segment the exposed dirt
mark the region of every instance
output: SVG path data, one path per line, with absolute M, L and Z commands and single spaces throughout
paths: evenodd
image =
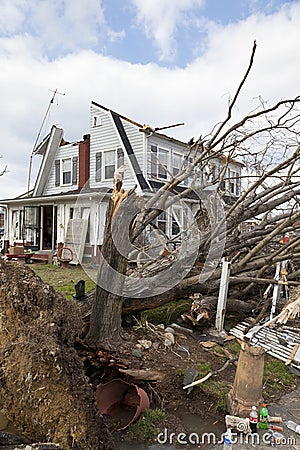
M 55 442 L 61 444 L 64 449 L 91 450 L 109 448 L 109 436 L 94 402 L 94 394 L 84 374 L 82 363 L 74 350 L 73 344 L 81 326 L 77 305 L 73 302 L 65 300 L 63 296 L 44 283 L 25 265 L 0 261 L 0 392 L 3 411 L 7 417 L 23 435 L 33 442 Z

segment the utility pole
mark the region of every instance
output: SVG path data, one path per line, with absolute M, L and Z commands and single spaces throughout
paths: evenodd
M 49 113 L 51 107 L 54 102 L 55 97 L 57 94 L 65 96 L 65 93 L 60 93 L 57 88 L 54 90 L 49 89 L 49 91 L 53 92 L 53 94 L 48 106 L 42 122 L 37 135 L 30 157 L 29 168 L 28 175 L 28 179 L 27 192 L 31 191 L 30 190 L 31 177 L 32 165 L 32 161 L 36 147 L 42 131 L 44 124 Z

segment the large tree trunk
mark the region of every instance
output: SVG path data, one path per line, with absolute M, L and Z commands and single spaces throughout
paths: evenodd
M 106 215 L 106 220 L 102 248 L 97 276 L 97 283 L 91 316 L 89 333 L 86 337 L 86 342 L 92 347 L 100 347 L 108 349 L 113 349 L 119 344 L 122 338 L 122 328 L 121 321 L 122 305 L 123 301 L 122 294 L 128 262 L 127 257 L 131 245 L 128 241 L 130 221 L 137 211 L 135 191 L 125 192 L 122 188 L 122 183 L 118 178 L 116 173 L 113 192 L 110 200 Z
M 173 290 L 156 296 L 145 298 L 123 298 L 122 309 L 121 313 L 124 315 L 129 314 L 135 314 L 144 311 L 153 309 L 167 304 L 185 297 L 184 295 L 176 295 L 176 287 Z M 228 312 L 235 312 L 239 311 L 247 314 L 251 313 L 257 304 L 257 301 L 253 300 L 243 301 L 237 298 L 233 298 L 229 297 L 227 301 L 227 305 L 226 307 Z M 92 310 L 95 298 L 95 290 L 91 290 L 84 298 L 79 301 L 83 319 L 88 322 Z M 217 302 L 216 300 L 210 302 L 212 310 L 216 310 Z M 203 288 L 204 299 L 206 299 L 205 294 L 206 292 Z M 198 289 L 193 292 L 200 292 Z M 216 298 L 210 296 L 209 298 Z M 190 289 L 188 293 L 191 293 Z

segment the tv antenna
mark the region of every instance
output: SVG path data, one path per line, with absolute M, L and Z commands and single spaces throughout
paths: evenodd
M 65 95 L 65 93 L 58 92 L 57 88 L 54 90 L 49 89 L 50 92 L 53 92 L 52 98 L 51 98 L 42 122 L 37 135 L 30 157 L 29 167 L 28 176 L 27 192 L 31 191 L 30 190 L 31 175 L 32 169 L 32 161 L 36 147 L 38 142 L 45 122 L 49 114 L 50 109 L 53 103 L 56 96 L 57 95 Z
M 144 125 L 143 128 L 145 131 L 149 131 L 154 132 L 170 128 L 172 128 L 185 125 L 184 123 L 176 123 L 171 125 L 160 127 L 152 127 L 151 125 L 147 124 Z

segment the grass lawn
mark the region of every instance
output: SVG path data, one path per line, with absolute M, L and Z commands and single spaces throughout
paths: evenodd
M 86 291 L 87 293 L 95 287 L 95 283 L 89 277 L 82 267 L 78 266 L 69 266 L 68 268 L 64 268 L 56 265 L 48 264 L 33 264 L 29 266 L 33 269 L 33 270 L 44 282 L 49 284 L 57 291 L 62 293 L 67 299 L 71 299 L 75 293 L 75 285 L 78 281 L 83 280 L 85 281 Z

